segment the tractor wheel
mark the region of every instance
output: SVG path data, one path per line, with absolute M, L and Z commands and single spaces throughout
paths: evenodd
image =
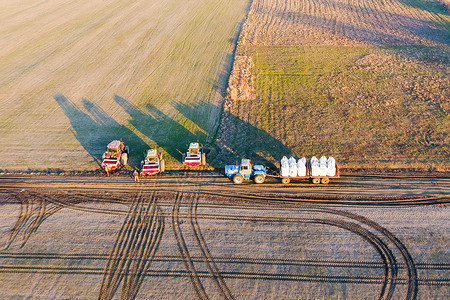
M 312 183 L 315 184 L 320 184 L 320 178 L 312 178 Z
M 233 178 L 233 182 L 236 184 L 240 184 L 243 183 L 244 179 L 243 176 L 239 175 L 235 175 Z
M 120 156 L 120 161 L 123 166 L 126 166 L 127 165 L 128 157 L 127 153 L 122 153 L 121 158 Z
M 165 160 L 160 160 L 160 173 L 164 172 L 165 170 Z
M 206 155 L 207 154 L 203 153 L 201 155 L 201 165 L 205 166 L 206 164 Z
M 281 182 L 284 184 L 289 184 L 290 182 L 290 178 L 284 177 L 281 179 Z
M 322 178 L 321 181 L 322 184 L 328 184 L 329 182 L 329 178 L 325 177 L 326 178 Z
M 265 179 L 265 177 L 263 175 L 259 174 L 254 177 L 254 182 L 258 184 L 260 184 L 264 183 Z

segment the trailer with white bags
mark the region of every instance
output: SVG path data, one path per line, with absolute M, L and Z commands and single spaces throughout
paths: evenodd
M 311 183 L 316 184 L 328 184 L 331 178 L 338 178 L 340 177 L 338 165 L 333 157 L 322 156 L 319 160 L 315 155 L 309 161 L 304 157 L 297 161 L 292 155 L 289 159 L 284 155 L 280 162 L 280 171 L 272 174 L 267 174 L 268 177 L 272 177 L 280 179 L 283 184 L 287 184 L 294 180 L 310 180 Z

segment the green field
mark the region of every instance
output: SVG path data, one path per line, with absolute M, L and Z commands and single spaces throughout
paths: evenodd
M 254 70 L 257 99 L 253 101 L 236 101 L 233 113 L 240 114 L 240 119 L 249 118 L 250 123 L 284 145 L 273 149 L 263 143 L 257 151 L 261 156 L 278 158 L 283 155 L 294 154 L 300 157 L 331 155 L 338 157 L 341 164 L 347 167 L 386 168 L 427 168 L 441 169 L 448 167 L 450 119 L 448 115 L 450 108 L 450 47 L 401 46 L 395 47 L 348 46 L 282 46 L 272 47 L 261 46 L 253 48 L 250 52 L 255 62 Z M 229 146 L 246 155 L 252 155 L 237 142 Z M 235 134 L 240 142 L 246 138 L 246 132 L 237 130 Z
M 283 155 L 307 156 L 334 156 L 342 167 L 349 169 L 407 169 L 443 171 L 450 170 L 448 159 L 450 155 L 450 119 L 448 115 L 450 108 L 450 15 L 444 6 L 435 1 L 395 0 L 389 2 L 353 0 L 342 3 L 323 0 L 312 1 L 265 1 L 255 0 L 243 29 L 230 82 L 220 140 L 226 147 L 229 160 L 244 156 L 268 164 L 276 164 Z

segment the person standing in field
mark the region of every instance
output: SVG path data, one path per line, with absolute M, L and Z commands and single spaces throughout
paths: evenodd
M 110 176 L 109 170 L 110 171 L 108 166 L 105 166 L 105 169 L 107 176 Z
M 139 176 L 139 174 L 137 170 L 134 170 L 133 174 L 134 180 L 135 182 L 139 182 L 140 181 Z

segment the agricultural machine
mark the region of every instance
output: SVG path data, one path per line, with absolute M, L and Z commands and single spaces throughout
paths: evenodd
M 165 161 L 162 157 L 162 153 L 160 152 L 158 153 L 156 149 L 150 149 L 146 151 L 144 161 L 141 161 L 141 175 L 151 175 L 161 173 L 165 171 Z
M 260 184 L 264 183 L 266 177 L 267 169 L 262 165 L 253 165 L 249 159 L 242 159 L 240 165 L 236 164 L 237 165 L 225 165 L 225 175 L 232 179 L 235 184 L 241 184 L 245 180 L 251 180 L 253 179 L 255 183 Z
M 101 165 L 104 169 L 108 171 L 112 171 L 117 169 L 122 166 L 126 166 L 128 161 L 129 149 L 123 142 L 118 140 L 114 140 L 107 145 L 107 151 L 103 154 L 102 158 L 103 160 Z
M 182 160 L 183 164 L 188 166 L 191 167 L 196 167 L 202 165 L 206 165 L 206 155 L 204 151 L 203 147 L 200 146 L 199 143 L 190 143 L 189 147 L 188 152 L 183 154 L 183 156 Z

